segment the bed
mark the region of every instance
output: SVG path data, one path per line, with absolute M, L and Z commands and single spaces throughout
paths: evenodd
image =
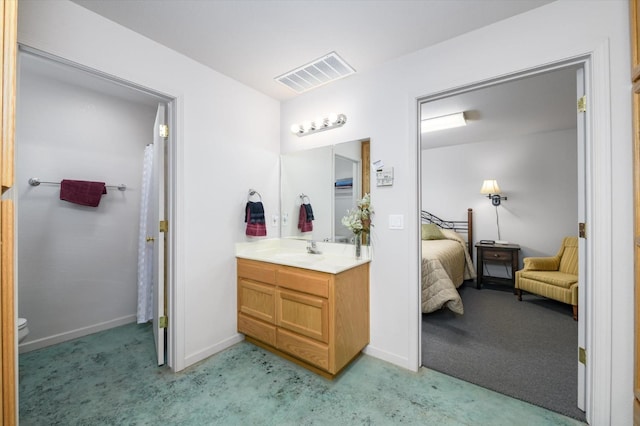
M 446 307 L 452 311 L 461 315 L 465 312 L 461 298 L 457 290 L 465 280 L 474 279 L 476 275 L 472 260 L 473 240 L 473 210 L 468 208 L 466 221 L 452 221 L 444 220 L 426 211 L 421 212 L 422 225 L 421 229 L 422 237 L 422 247 L 421 308 L 423 313 L 430 313 Z

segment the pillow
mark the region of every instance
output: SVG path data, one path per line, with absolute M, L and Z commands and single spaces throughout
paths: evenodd
M 433 224 L 422 224 L 421 229 L 421 240 L 431 240 L 446 239 L 446 238 L 437 225 Z

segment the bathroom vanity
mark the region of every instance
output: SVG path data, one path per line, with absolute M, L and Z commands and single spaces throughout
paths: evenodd
M 330 243 L 324 244 L 322 254 L 309 254 L 290 242 L 285 242 L 283 248 L 278 241 L 268 249 L 253 247 L 237 250 L 238 331 L 244 334 L 247 340 L 328 378 L 333 378 L 360 353 L 369 341 L 369 258 L 354 259 L 352 245 L 336 245 L 338 250 L 346 251 L 344 255 L 330 251 Z

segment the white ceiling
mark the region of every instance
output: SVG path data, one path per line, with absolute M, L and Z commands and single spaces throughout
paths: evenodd
M 294 97 L 297 93 L 275 81 L 275 77 L 334 51 L 359 72 L 363 73 L 387 61 L 546 4 L 553 0 L 196 0 L 71 0 L 78 4 L 135 31 L 276 99 L 285 100 Z
M 577 128 L 577 109 L 576 66 L 569 67 L 483 88 L 428 102 L 421 104 L 421 115 L 422 119 L 464 111 L 467 119 L 467 126 L 422 134 L 422 149 L 489 141 L 501 141 L 521 136 Z
M 273 80 L 277 76 L 332 51 L 336 51 L 359 72 L 365 72 L 386 61 L 544 4 L 549 0 L 291 0 L 71 0 L 200 62 L 228 76 L 277 99 L 284 100 L 294 97 L 297 93 Z M 421 104 L 422 117 L 437 116 L 465 110 L 468 121 L 467 127 L 424 134 L 422 149 L 478 142 L 503 140 L 524 135 L 575 128 L 576 124 L 575 100 L 575 67 L 542 74 L 467 92 Z M 50 78 L 86 86 L 135 101 L 153 105 L 158 99 L 106 82 L 98 82 L 94 76 L 33 58 L 22 64 L 24 71 L 47 74 Z

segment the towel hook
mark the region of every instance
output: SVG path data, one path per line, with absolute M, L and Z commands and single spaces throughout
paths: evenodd
M 259 201 L 263 201 L 262 200 L 261 196 L 259 192 L 253 189 L 249 189 L 248 198 L 249 202 L 252 196 L 257 195 Z
M 299 195 L 299 199 L 300 197 L 302 203 L 304 203 L 305 199 L 310 203 L 310 199 L 306 194 L 302 193 Z

